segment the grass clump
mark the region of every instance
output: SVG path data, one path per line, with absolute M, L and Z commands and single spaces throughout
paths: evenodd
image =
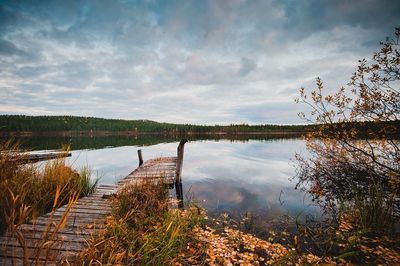
M 92 181 L 90 177 L 90 172 L 86 167 L 79 173 L 70 167 L 63 158 L 59 158 L 45 162 L 42 168 L 36 164 L 22 164 L 20 163 L 24 156 L 20 149 L 18 144 L 14 144 L 10 141 L 0 143 L 0 215 L 0 232 L 4 232 L 9 226 L 22 224 L 30 219 L 40 216 L 50 211 L 55 207 L 68 203 L 70 198 L 75 195 L 78 197 L 92 193 L 95 189 L 97 185 L 97 181 Z M 54 206 L 54 202 L 57 202 L 57 206 Z
M 202 249 L 203 245 L 194 238 L 193 228 L 203 223 L 203 215 L 197 208 L 190 208 L 186 210 L 168 210 L 168 191 L 163 184 L 145 183 L 127 185 L 122 188 L 113 200 L 113 213 L 108 218 L 106 232 L 90 241 L 88 248 L 81 253 L 81 260 L 83 265 L 103 264 L 108 265 L 170 265 L 193 264 L 202 264 L 204 253 Z M 192 250 L 190 254 L 185 251 Z
M 79 172 L 79 184 L 77 184 L 78 188 L 78 190 L 77 190 L 80 194 L 80 196 L 87 196 L 95 192 L 96 189 L 98 185 L 98 181 L 101 179 L 97 178 L 93 180 L 92 177 L 92 172 L 90 168 L 86 166 L 85 167 L 81 168 Z

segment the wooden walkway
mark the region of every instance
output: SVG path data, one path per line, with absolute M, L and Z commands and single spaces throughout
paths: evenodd
M 117 183 L 121 185 L 134 182 L 136 183 L 141 182 L 156 182 L 163 181 L 164 184 L 173 185 L 175 182 L 177 161 L 177 157 L 161 157 L 159 158 L 151 159 L 145 162 L 126 177 Z
M 41 153 L 12 153 L 12 152 L 7 155 L 8 157 L 9 155 L 12 159 L 11 160 L 15 161 L 21 164 L 33 163 L 41 161 L 65 157 L 69 157 L 73 154 L 69 152 L 61 152 Z M 0 154 L 0 158 L 5 154 Z
M 110 195 L 116 193 L 119 188 L 128 183 L 148 181 L 161 182 L 173 186 L 175 182 L 178 182 L 177 187 L 181 187 L 181 175 L 183 156 L 183 148 L 185 141 L 181 141 L 178 147 L 178 157 L 164 157 L 148 160 L 141 165 L 116 185 L 100 185 L 94 194 L 78 199 L 71 209 L 66 219 L 65 226 L 61 229 L 56 226 L 63 220 L 64 213 L 68 208 L 67 204 L 59 208 L 55 212 L 49 213 L 36 219 L 37 220 L 21 225 L 15 233 L 8 232 L 2 237 L 0 237 L 0 265 L 73 265 L 76 256 L 81 250 L 85 248 L 87 242 L 90 238 L 104 230 L 105 217 L 111 213 L 111 205 L 108 199 Z M 52 223 L 48 223 L 49 217 L 52 217 Z

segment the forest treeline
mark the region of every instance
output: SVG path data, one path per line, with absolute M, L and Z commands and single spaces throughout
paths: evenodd
M 179 124 L 165 123 L 161 123 L 149 120 L 133 120 L 109 119 L 90 117 L 64 116 L 36 116 L 14 115 L 0 115 L 0 132 L 47 132 L 70 131 L 98 131 L 121 132 L 128 132 L 133 134 L 140 133 L 172 133 L 176 134 L 199 133 L 216 133 L 223 132 L 227 133 L 250 132 L 304 132 L 310 126 L 302 125 L 249 125 L 245 124 L 217 125 L 210 126 L 206 125 Z
M 270 124 L 256 125 L 241 124 L 219 125 L 202 125 L 184 124 L 162 123 L 149 120 L 133 120 L 109 119 L 90 117 L 66 116 L 36 116 L 14 115 L 0 115 L 0 132 L 3 136 L 9 133 L 18 133 L 25 132 L 38 133 L 49 132 L 53 133 L 62 132 L 87 132 L 95 134 L 98 132 L 120 133 L 134 135 L 143 133 L 181 135 L 194 134 L 213 134 L 224 133 L 228 134 L 247 133 L 265 133 L 284 134 L 288 133 L 299 134 L 318 129 L 319 125 L 274 125 Z M 356 127 L 362 135 L 371 131 L 377 132 L 386 125 L 389 124 L 393 127 L 391 134 L 400 135 L 400 121 L 391 121 L 387 122 L 366 122 L 355 125 L 344 124 L 343 129 L 350 127 Z M 328 132 L 327 130 L 326 135 L 334 135 L 338 132 Z

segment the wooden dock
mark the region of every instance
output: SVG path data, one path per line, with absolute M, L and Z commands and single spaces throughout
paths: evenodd
M 14 233 L 8 232 L 2 237 L 0 237 L 0 265 L 73 265 L 77 254 L 84 249 L 88 240 L 92 237 L 104 230 L 106 216 L 111 213 L 111 204 L 109 200 L 109 196 L 117 192 L 120 187 L 133 182 L 142 182 L 146 181 L 163 182 L 172 187 L 176 183 L 177 190 L 177 194 L 181 193 L 182 188 L 181 183 L 181 175 L 183 159 L 183 150 L 186 140 L 182 140 L 179 145 L 177 157 L 164 157 L 152 159 L 144 162 L 139 151 L 139 167 L 115 185 L 100 185 L 94 194 L 78 199 L 73 206 L 64 205 L 53 212 L 40 217 L 35 220 L 20 226 Z M 61 228 L 57 227 L 66 218 L 65 225 Z M 65 210 L 69 210 L 69 215 L 65 217 Z M 52 223 L 47 222 L 51 216 Z
M 66 157 L 70 157 L 72 154 L 69 152 L 53 152 L 49 153 L 12 153 L 7 155 L 12 158 L 10 159 L 20 164 L 31 163 L 33 163 L 41 161 L 53 159 Z M 4 154 L 0 154 L 0 159 L 1 157 Z

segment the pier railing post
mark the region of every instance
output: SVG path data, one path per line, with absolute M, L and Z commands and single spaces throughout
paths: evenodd
M 138 154 L 139 161 L 139 165 L 140 167 L 143 163 L 142 152 L 140 148 L 137 152 Z
M 188 143 L 188 140 L 186 139 L 182 139 L 179 144 L 177 150 L 177 156 L 176 173 L 176 177 L 175 182 L 176 184 L 180 184 L 181 182 L 181 175 L 183 163 L 184 150 L 184 146 L 187 141 Z

